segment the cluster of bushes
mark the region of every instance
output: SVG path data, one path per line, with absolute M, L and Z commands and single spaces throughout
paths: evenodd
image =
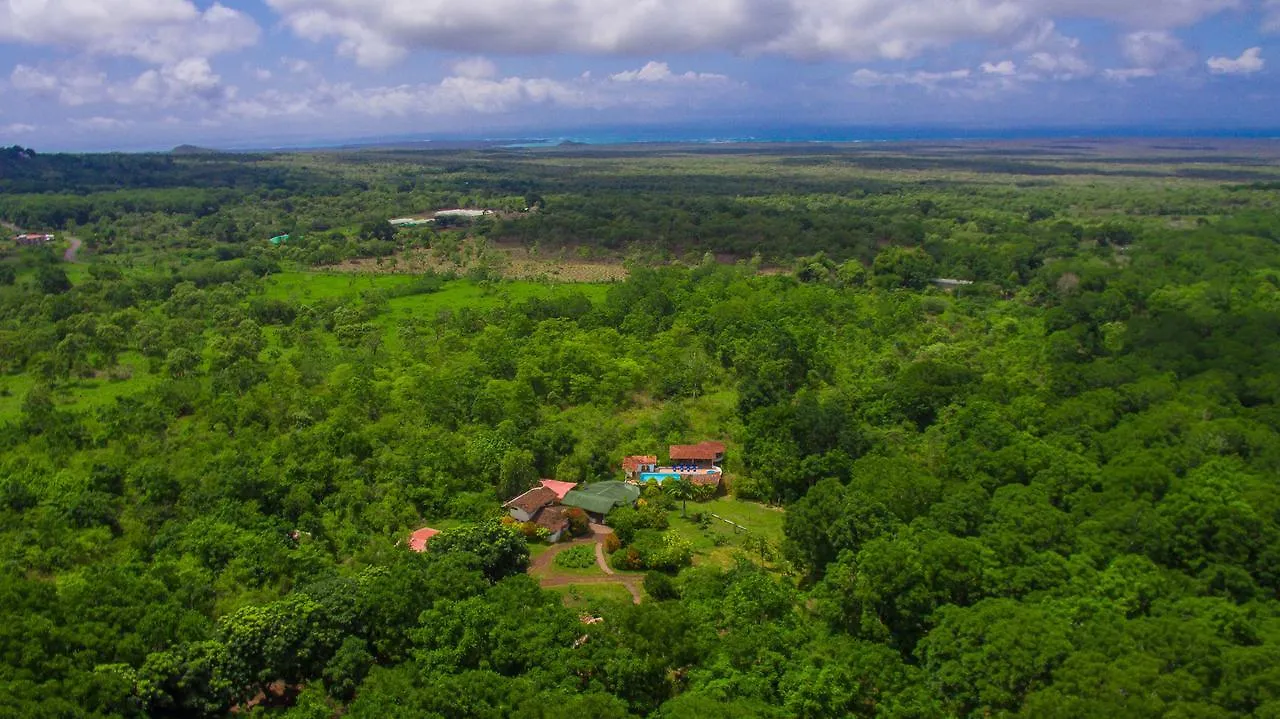
M 594 545 L 585 544 L 570 548 L 558 554 L 553 561 L 554 566 L 569 569 L 586 569 L 594 566 L 596 562 Z
M 656 504 L 638 504 L 636 508 L 620 508 L 613 511 L 606 520 L 606 524 L 611 527 L 622 545 L 629 545 L 635 538 L 638 531 L 642 529 L 663 530 L 668 528 L 668 513 L 669 509 Z
M 613 553 L 610 564 L 617 570 L 652 570 L 674 572 L 692 564 L 693 548 L 689 542 L 675 534 L 669 533 L 660 534 L 646 531 L 624 548 Z

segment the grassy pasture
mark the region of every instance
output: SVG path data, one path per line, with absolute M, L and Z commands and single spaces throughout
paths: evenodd
M 760 504 L 727 498 L 721 498 L 707 502 L 688 503 L 688 515 L 713 513 L 742 525 L 747 530 L 737 530 L 727 523 L 714 519 L 704 528 L 690 519 L 682 516 L 678 506 L 669 514 L 670 532 L 674 532 L 694 546 L 694 565 L 728 567 L 733 565 L 735 556 L 740 552 L 747 552 L 757 562 L 760 556 L 748 547 L 748 537 L 754 534 L 765 537 L 775 552 L 780 548 L 783 538 L 783 511 Z

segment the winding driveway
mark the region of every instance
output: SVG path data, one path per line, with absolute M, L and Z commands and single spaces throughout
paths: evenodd
M 71 263 L 75 263 L 77 260 L 77 253 L 82 245 L 82 241 L 73 236 L 67 235 L 71 245 L 64 251 L 64 261 Z
M 539 581 L 540 586 L 547 588 L 561 586 L 583 584 L 618 584 L 624 586 L 631 595 L 635 604 L 640 604 L 641 598 L 641 577 L 617 575 L 608 565 L 603 548 L 604 539 L 613 533 L 611 528 L 596 524 L 590 524 L 592 536 L 554 545 L 547 551 L 535 558 L 531 563 L 528 573 Z M 597 565 L 606 576 L 600 577 L 585 577 L 557 572 L 553 564 L 554 558 L 560 553 L 573 547 L 594 543 Z

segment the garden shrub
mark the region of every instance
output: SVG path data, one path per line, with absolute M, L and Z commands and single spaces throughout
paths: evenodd
M 579 545 L 561 552 L 553 559 L 553 564 L 558 567 L 570 569 L 585 569 L 596 565 L 594 545 Z
M 645 575 L 643 584 L 645 590 L 652 599 L 659 601 L 679 599 L 680 595 L 671 577 L 661 572 L 651 571 Z
M 572 507 L 565 512 L 565 517 L 569 523 L 569 531 L 572 536 L 579 537 L 588 535 L 591 531 L 589 518 L 584 510 L 576 507 Z

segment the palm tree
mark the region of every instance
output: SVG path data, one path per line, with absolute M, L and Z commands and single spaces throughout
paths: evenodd
M 682 504 L 682 517 L 687 517 L 686 508 L 686 501 L 694 496 L 694 488 L 691 482 L 686 478 L 682 476 L 671 482 L 668 490 L 673 498 L 681 500 Z

